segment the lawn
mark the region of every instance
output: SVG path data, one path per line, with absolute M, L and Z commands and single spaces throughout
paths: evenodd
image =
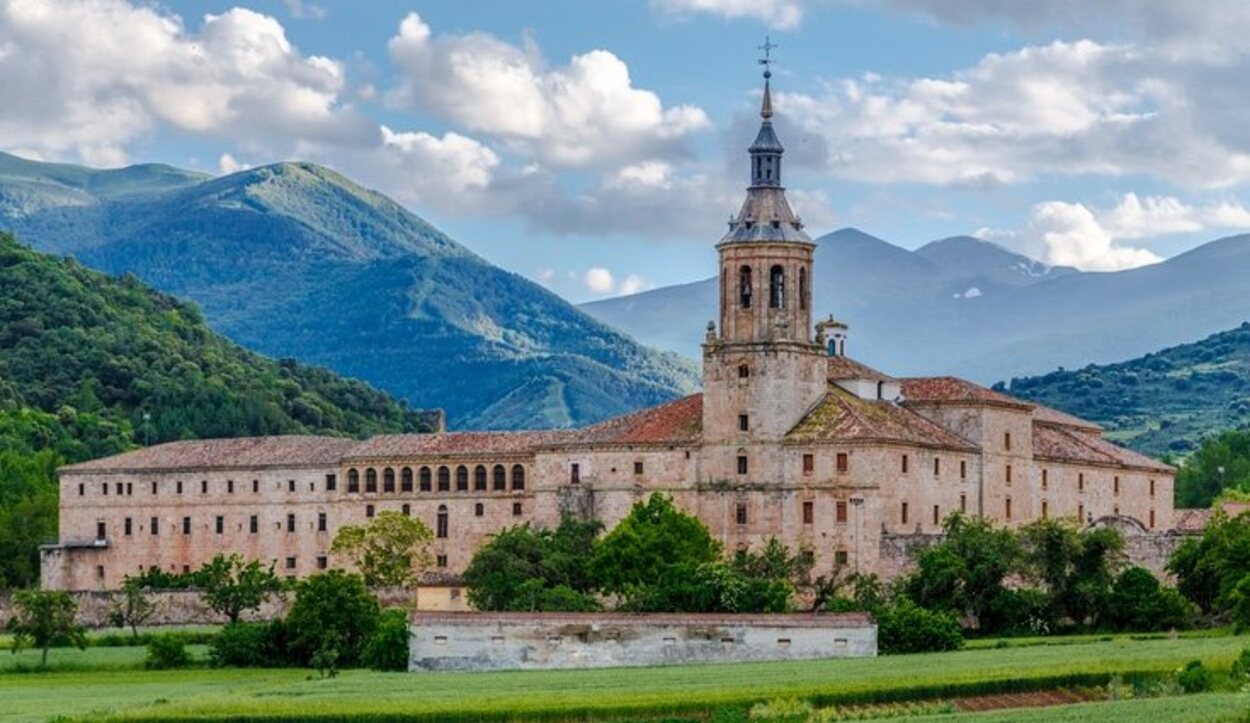
M 950 714 L 907 718 L 908 723 L 1086 723 L 1092 721 L 1103 723 L 1139 723 L 1143 721 L 1157 721 L 1171 723 L 1245 723 L 1250 720 L 1250 693 L 1212 693 L 1199 695 L 1165 698 L 1089 703 L 1049 708 L 1003 710 L 988 713 L 968 714 Z
M 821 704 L 973 692 L 991 687 L 1024 689 L 1075 683 L 1106 674 L 1174 670 L 1193 658 L 1224 669 L 1250 640 L 1244 636 L 1150 640 L 1123 639 L 866 659 L 573 671 L 391 674 L 349 670 L 333 680 L 313 680 L 305 670 L 196 670 L 161 672 L 130 670 L 88 670 L 0 675 L 0 721 L 40 720 L 57 714 L 87 719 L 294 719 L 374 720 L 416 718 L 424 720 L 630 716 L 683 712 L 700 713 L 722 705 L 745 704 L 780 697 L 806 698 Z M 1227 696 L 1211 695 L 1167 701 L 1135 701 L 1125 710 L 1188 703 L 1177 710 L 1196 710 L 1197 701 L 1231 712 L 1246 701 Z M 87 666 L 95 654 L 104 665 L 123 666 L 122 649 L 53 650 L 52 665 L 64 665 L 71 654 L 76 665 Z M 1037 715 L 1068 715 L 1058 710 Z M 1002 720 L 983 716 L 969 720 Z M 1035 720 L 1079 720 L 1060 717 Z M 128 658 L 135 665 L 141 656 Z

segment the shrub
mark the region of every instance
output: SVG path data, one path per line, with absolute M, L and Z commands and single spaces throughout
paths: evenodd
M 1109 619 L 1120 630 L 1145 631 L 1163 630 L 1187 626 L 1191 606 L 1175 588 L 1162 586 L 1149 570 L 1139 567 L 1130 567 L 1117 578 L 1113 587 L 1109 609 Z
M 363 652 L 378 623 L 379 611 L 378 602 L 365 586 L 361 577 L 337 569 L 309 576 L 297 584 L 295 601 L 286 619 L 286 627 L 289 632 L 287 648 L 294 661 L 302 665 L 310 665 L 315 655 L 324 663 L 333 654 L 332 666 L 317 666 L 323 668 L 352 667 L 359 663 Z
M 406 671 L 408 665 L 410 636 L 408 611 L 401 608 L 391 608 L 384 611 L 379 618 L 377 626 L 366 647 L 361 661 L 371 669 L 383 671 Z
M 191 657 L 186 648 L 184 640 L 181 636 L 170 633 L 165 633 L 153 637 L 147 646 L 147 654 L 144 666 L 149 669 L 158 670 L 173 669 L 187 667 L 191 662 Z
M 1197 693 L 1209 691 L 1212 687 L 1212 676 L 1209 670 L 1205 668 L 1199 660 L 1192 660 L 1178 673 L 1177 682 L 1185 693 Z
M 209 652 L 210 662 L 213 666 L 254 667 L 279 667 L 289 663 L 289 656 L 286 649 L 286 628 L 281 620 L 268 623 L 253 623 L 239 622 L 226 624 L 211 642 Z
M 1244 683 L 1250 681 L 1250 646 L 1242 650 L 1239 656 L 1234 662 L 1231 669 L 1231 675 L 1235 683 Z
M 884 654 L 931 652 L 957 650 L 963 646 L 962 629 L 954 616 L 948 613 L 926 610 L 905 597 L 899 596 L 891 606 L 883 606 L 874 613 L 878 627 L 878 650 Z

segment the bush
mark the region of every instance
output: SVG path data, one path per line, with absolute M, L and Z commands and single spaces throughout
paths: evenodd
M 147 646 L 147 656 L 145 662 L 145 667 L 154 670 L 162 670 L 189 667 L 192 658 L 186 649 L 184 638 L 175 634 L 167 633 L 154 636 Z
M 1250 646 L 1242 650 L 1239 656 L 1234 662 L 1231 669 L 1231 676 L 1235 683 L 1243 683 L 1250 682 Z
M 1211 673 L 1199 660 L 1192 660 L 1178 673 L 1177 682 L 1185 693 L 1199 693 L 1211 690 L 1213 682 Z
M 956 650 L 963 646 L 962 629 L 953 615 L 924 609 L 905 597 L 899 596 L 892 605 L 878 608 L 874 613 L 878 627 L 878 647 L 881 654 L 932 652 Z
M 361 661 L 371 669 L 383 671 L 406 671 L 408 665 L 410 636 L 408 611 L 401 608 L 391 608 L 384 611 L 379 618 L 377 626 L 366 647 Z
M 280 619 L 269 623 L 257 623 L 237 622 L 224 625 L 211 643 L 209 653 L 210 663 L 216 667 L 230 666 L 235 667 L 280 667 L 289 663 L 289 656 L 286 649 L 286 627 Z
M 378 602 L 365 586 L 361 577 L 337 569 L 311 576 L 297 583 L 295 601 L 286 619 L 286 627 L 289 632 L 287 647 L 293 660 L 302 665 L 311 665 L 315 655 L 324 663 L 333 652 L 332 666 L 317 666 L 332 669 L 357 665 L 377 625 L 380 612 Z
M 1113 587 L 1109 609 L 1109 617 L 1116 629 L 1136 631 L 1154 631 L 1185 627 L 1188 623 L 1190 615 L 1190 605 L 1175 588 L 1162 586 L 1149 570 L 1139 567 L 1130 567 L 1117 578 Z

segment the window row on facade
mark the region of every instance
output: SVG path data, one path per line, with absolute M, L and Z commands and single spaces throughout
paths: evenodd
M 436 467 L 420 466 L 414 471 L 413 467 L 405 466 L 396 471 L 394 467 L 374 468 L 365 468 L 362 474 L 359 468 L 349 468 L 347 472 L 347 493 L 377 493 L 449 491 L 455 490 L 460 492 L 475 491 L 523 491 L 526 487 L 526 468 L 520 464 L 514 464 L 509 468 L 501 464 L 496 464 L 491 467 L 479 464 L 474 466 L 458 465 L 454 467 L 442 465 Z

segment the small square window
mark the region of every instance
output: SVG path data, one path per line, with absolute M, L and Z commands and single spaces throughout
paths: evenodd
M 634 475 L 642 475 L 644 471 L 644 463 L 641 461 L 634 461 Z
M 440 568 L 444 568 L 448 567 L 448 556 L 444 554 L 436 555 L 436 566 Z
M 521 502 L 513 502 L 513 516 L 521 516 L 523 513 L 523 507 Z
M 401 511 L 404 516 L 411 516 L 411 508 L 410 504 L 406 503 L 401 506 Z
M 327 569 L 328 565 L 328 558 L 325 556 L 318 556 L 316 559 L 317 569 L 323 570 Z
M 835 563 L 838 565 L 846 565 L 849 560 L 848 552 L 845 550 L 836 550 L 835 553 Z
M 484 504 L 479 502 L 475 504 L 474 513 L 476 517 L 484 517 Z
M 293 557 L 287 557 L 285 561 L 285 566 L 287 570 L 292 570 L 296 568 L 297 558 Z
M 325 489 L 328 491 L 335 491 L 337 486 L 337 478 L 335 474 L 325 474 Z

